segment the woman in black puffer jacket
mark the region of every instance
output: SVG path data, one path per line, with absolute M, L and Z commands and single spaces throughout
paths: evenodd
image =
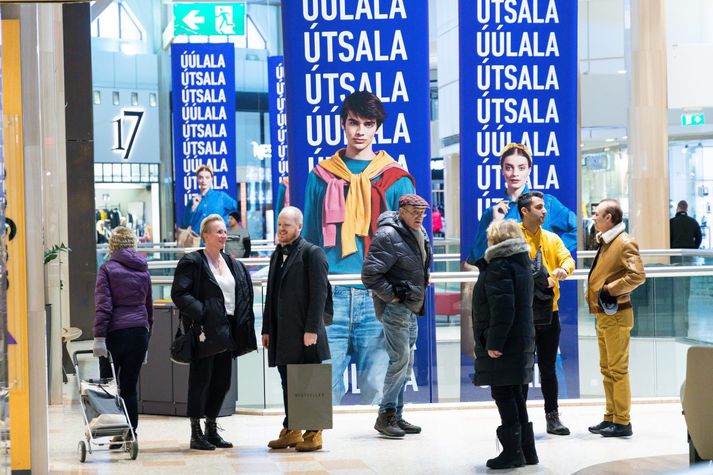
M 491 393 L 500 413 L 502 424 L 497 430 L 497 435 L 503 447 L 503 452 L 497 457 L 487 461 L 487 467 L 500 469 L 538 463 L 531 423 L 528 417 L 526 405 L 527 385 L 532 381 L 535 343 L 532 305 L 533 301 L 533 280 L 528 246 L 517 223 L 512 220 L 494 221 L 487 230 L 488 248 L 484 257 L 476 263 L 481 272 L 474 289 L 473 300 L 473 323 L 475 343 L 475 384 L 479 386 L 491 385 Z

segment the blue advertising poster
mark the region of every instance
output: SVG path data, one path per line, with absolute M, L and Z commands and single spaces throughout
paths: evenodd
M 428 0 L 376 2 L 302 0 L 282 3 L 287 103 L 290 202 L 305 212 L 304 237 L 323 246 L 330 266 L 330 273 L 359 274 L 373 229 L 348 243 L 338 231 L 335 245 L 322 229 L 322 216 L 335 201 L 324 201 L 325 185 L 311 172 L 316 164 L 331 157 L 347 145 L 340 118 L 341 105 L 347 96 L 357 91 L 369 91 L 380 98 L 388 116 L 376 133 L 372 148 L 375 153 L 385 151 L 400 167 L 411 175 L 400 178 L 387 188 L 381 202 L 392 210 L 398 207 L 398 193 L 416 192 L 431 201 Z M 388 357 L 385 352 L 381 325 L 375 318 L 371 296 L 360 286 L 336 286 L 334 294 L 335 323 L 328 328 L 335 375 L 333 397 L 334 403 L 379 403 Z M 406 401 L 433 401 L 435 377 L 434 319 L 430 316 L 420 320 L 414 371 L 405 393 Z M 385 173 L 371 180 L 372 184 L 387 178 Z M 348 173 L 359 174 L 364 170 L 356 167 Z M 354 325 L 340 324 L 342 309 L 344 322 L 351 321 Z M 431 218 L 423 221 L 430 233 Z M 342 254 L 341 242 L 350 250 Z M 344 218 L 336 227 L 343 229 Z M 350 248 L 356 240 L 356 252 Z
M 271 179 L 274 215 L 276 224 L 278 214 L 285 206 L 290 204 L 287 192 L 288 182 L 287 121 L 285 78 L 284 58 L 280 56 L 269 56 L 268 61 L 268 92 L 270 127 L 271 160 L 272 181 Z
M 521 0 L 510 2 L 491 0 L 461 0 L 459 4 L 460 57 L 461 223 L 461 256 L 467 267 L 482 257 L 487 246 L 485 230 L 499 212 L 504 218 L 521 220 L 514 202 L 525 190 L 543 191 L 548 214 L 543 228 L 557 233 L 576 259 L 577 236 L 577 2 L 566 0 Z M 561 286 L 559 312 L 562 329 L 557 365 L 560 398 L 576 398 L 579 394 L 576 285 L 565 281 Z M 473 387 L 472 329 L 464 329 L 461 380 L 461 400 L 490 399 L 489 390 Z M 522 143 L 532 156 L 532 165 L 525 164 L 524 177 L 502 171 L 499 159 L 501 151 L 511 142 Z M 535 380 L 530 391 L 533 398 L 541 397 L 538 370 L 535 366 Z M 506 200 L 509 206 L 493 211 L 502 200 Z
M 172 70 L 172 101 L 174 153 L 175 213 L 177 226 L 198 232 L 200 223 L 208 214 L 217 213 L 223 216 L 227 224 L 227 214 L 237 209 L 236 191 L 235 94 L 235 56 L 233 43 L 219 44 L 173 44 L 171 48 Z M 195 172 L 203 165 L 207 165 L 212 173 L 212 181 L 209 173 L 201 172 L 198 177 Z

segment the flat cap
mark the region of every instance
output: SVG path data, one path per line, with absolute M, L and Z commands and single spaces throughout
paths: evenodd
M 429 208 L 430 206 L 427 201 L 426 201 L 421 197 L 415 194 L 407 194 L 399 197 L 399 207 L 404 207 L 402 206 L 410 205 L 417 208 Z
M 618 302 L 616 298 L 608 294 L 602 286 L 598 293 L 598 302 L 601 307 L 606 315 L 614 315 L 618 310 Z

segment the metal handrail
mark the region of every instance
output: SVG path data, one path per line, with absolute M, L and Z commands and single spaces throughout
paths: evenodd
M 713 257 L 713 249 L 643 249 L 638 252 L 642 256 L 670 257 Z M 597 251 L 592 250 L 577 251 L 577 257 L 584 258 L 594 258 Z
M 157 269 L 175 269 L 179 261 L 177 260 L 167 260 L 163 261 L 149 261 L 148 264 L 150 270 Z M 270 260 L 270 256 L 257 256 L 259 257 L 242 258 L 236 259 L 238 260 L 247 266 L 258 265 L 268 265 Z
M 644 268 L 647 278 L 684 277 L 692 277 L 713 276 L 713 265 L 711 266 L 674 266 L 664 267 L 648 266 Z M 431 274 L 431 283 L 475 283 L 480 273 L 477 271 L 444 272 L 435 272 Z M 360 274 L 329 274 L 329 282 L 334 285 L 354 285 L 362 283 Z M 589 269 L 576 269 L 567 280 L 586 281 L 588 277 Z M 152 276 L 151 280 L 153 285 L 172 284 L 173 276 Z M 253 284 L 266 285 L 267 275 L 253 276 Z M 245 258 L 240 260 L 245 262 Z
M 640 249 L 640 255 L 650 257 L 713 257 L 713 249 Z M 166 242 L 160 243 L 139 243 L 138 252 L 155 253 L 186 253 L 201 249 L 201 247 L 191 248 L 184 248 L 174 247 L 176 243 Z M 272 252 L 276 246 L 269 240 L 256 240 L 252 242 L 251 250 L 255 252 Z M 460 261 L 460 253 L 435 253 L 434 258 L 438 261 Z M 597 250 L 580 250 L 576 252 L 578 258 L 594 258 L 596 254 Z M 97 247 L 97 253 L 103 254 L 108 252 L 108 248 L 106 244 L 99 244 Z M 434 244 L 441 246 L 444 244 L 435 241 Z
M 174 268 L 177 266 L 178 260 L 163 260 L 159 261 L 148 261 L 149 269 L 165 269 Z M 265 265 L 269 264 L 270 258 L 269 256 L 256 256 L 254 257 L 237 259 L 246 265 Z M 445 255 L 446 257 L 439 258 L 439 255 L 434 255 L 434 262 L 449 262 L 454 258 L 450 255 Z

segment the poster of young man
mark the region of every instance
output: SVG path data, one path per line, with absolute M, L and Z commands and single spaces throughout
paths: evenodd
M 285 2 L 282 7 L 286 73 L 290 204 L 304 210 L 304 237 L 325 249 L 331 274 L 353 274 L 358 281 L 371 236 L 375 233 L 378 215 L 385 211 L 397 210 L 400 195 L 416 192 L 423 196 L 430 197 L 429 87 L 428 2 L 424 0 L 365 3 L 307 0 L 298 2 Z M 360 284 L 333 286 L 334 322 L 328 329 L 333 369 L 333 400 L 335 404 L 379 404 L 388 358 L 385 351 L 383 328 L 375 315 L 372 295 Z M 433 318 L 421 319 L 414 374 L 407 385 L 406 401 L 429 401 L 435 355 Z

